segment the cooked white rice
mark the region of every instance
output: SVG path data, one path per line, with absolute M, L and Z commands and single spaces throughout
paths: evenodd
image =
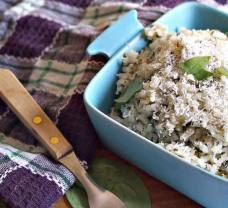
M 197 56 L 211 56 L 210 62 L 206 67 L 208 71 L 212 71 L 221 65 L 228 69 L 228 39 L 226 35 L 216 30 L 191 30 L 183 29 L 178 33 L 169 33 L 166 27 L 159 25 L 144 29 L 147 37 L 152 42 L 146 48 L 139 53 L 133 51 L 128 53 L 123 59 L 123 66 L 122 71 L 118 76 L 117 89 L 116 94 L 119 95 L 125 90 L 131 80 L 138 79 L 143 81 L 143 89 L 136 93 L 133 99 L 128 103 L 121 106 L 120 112 L 112 108 L 111 117 L 118 121 L 129 128 L 188 161 L 213 173 L 226 177 L 228 177 L 228 78 L 224 76 L 218 78 L 210 77 L 205 80 L 199 81 L 195 79 L 193 75 L 184 73 L 180 68 L 180 63 Z

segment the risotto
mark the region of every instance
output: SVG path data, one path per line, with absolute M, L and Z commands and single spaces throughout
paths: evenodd
M 132 51 L 126 54 L 123 60 L 123 65 L 121 73 L 118 76 L 115 105 L 111 111 L 111 117 L 136 132 L 191 163 L 221 176 L 228 178 L 228 65 L 228 38 L 226 34 L 216 30 L 193 30 L 183 29 L 177 33 L 170 33 L 166 27 L 162 25 L 155 25 L 145 29 L 145 35 L 149 41 L 149 45 L 139 53 Z

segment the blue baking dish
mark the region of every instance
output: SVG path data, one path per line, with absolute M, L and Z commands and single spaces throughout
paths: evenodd
M 104 54 L 110 58 L 108 62 L 93 79 L 88 86 L 84 95 L 84 102 L 90 118 L 102 142 L 111 150 L 132 163 L 136 165 L 148 173 L 189 197 L 204 206 L 210 208 L 228 208 L 228 179 L 217 176 L 210 173 L 185 161 L 125 127 L 108 116 L 114 99 L 117 79 L 116 75 L 121 69 L 122 60 L 123 54 L 132 49 L 139 51 L 147 45 L 147 41 L 143 38 L 143 27 L 137 19 L 137 11 L 130 11 L 116 22 L 103 33 L 88 47 L 87 51 L 89 55 Z M 228 14 L 200 4 L 191 2 L 192 3 L 185 3 L 175 8 L 157 20 L 156 23 L 161 23 L 167 25 L 170 31 L 178 31 L 182 26 L 191 29 L 218 29 L 222 31 L 228 31 Z

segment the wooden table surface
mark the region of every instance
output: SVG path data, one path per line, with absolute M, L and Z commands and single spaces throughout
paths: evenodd
M 153 177 L 144 172 L 140 170 L 136 167 L 130 164 L 114 154 L 107 150 L 100 144 L 99 143 L 98 148 L 96 154 L 97 157 L 106 157 L 111 159 L 118 160 L 132 167 L 135 172 L 141 177 L 144 182 L 150 193 L 152 208 L 201 208 L 201 206 L 197 204 L 190 199 L 181 194 L 170 187 L 159 181 Z M 71 208 L 65 197 L 63 197 L 57 201 L 53 206 L 53 208 Z

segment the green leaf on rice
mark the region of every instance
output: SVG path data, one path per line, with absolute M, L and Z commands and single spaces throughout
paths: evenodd
M 221 66 L 217 68 L 212 72 L 210 72 L 205 69 L 205 65 L 209 63 L 210 57 L 211 56 L 197 56 L 199 57 L 194 57 L 190 59 L 189 59 L 184 62 L 180 64 L 181 69 L 188 74 L 192 74 L 197 80 L 204 80 L 211 76 L 216 77 L 221 77 L 222 75 L 228 77 L 228 71 L 225 67 Z
M 143 85 L 141 81 L 137 79 L 133 80 L 129 83 L 129 84 L 125 91 L 121 94 L 119 98 L 115 99 L 116 104 L 117 103 L 121 103 L 122 104 L 126 103 L 134 96 L 136 92 L 140 91 L 143 87 Z
M 223 75 L 227 77 L 228 77 L 228 70 L 225 68 L 221 66 L 222 67 L 217 68 L 213 73 L 213 76 L 218 77 L 222 76 Z
M 192 74 L 195 78 L 195 79 L 199 80 L 203 80 L 208 78 L 209 77 L 213 75 L 213 73 L 208 71 L 205 69 L 205 65 L 209 63 L 210 57 L 211 56 L 197 56 L 199 57 L 194 57 L 180 64 L 180 66 L 184 72 L 186 72 L 188 74 Z

